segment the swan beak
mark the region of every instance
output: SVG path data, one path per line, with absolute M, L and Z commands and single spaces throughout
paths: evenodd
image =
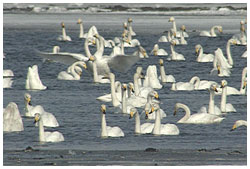
M 106 114 L 106 106 L 105 105 L 101 105 L 101 110 L 103 114 Z
M 85 64 L 84 63 L 83 67 L 86 71 L 87 68 L 87 65 Z
M 223 82 L 222 81 L 220 88 L 224 88 L 224 86 L 225 86 Z
M 220 74 L 221 68 L 220 70 L 220 66 L 217 66 L 218 74 Z
M 159 96 L 157 92 L 154 96 L 156 99 L 159 99 Z
M 149 112 L 147 111 L 145 111 L 145 115 L 146 113 L 145 118 L 146 119 L 148 119 Z
M 236 128 L 236 124 L 235 123 L 230 131 L 234 131 L 237 127 Z
M 89 58 L 90 61 L 94 61 L 95 60 L 94 56 L 91 55 Z
M 215 88 L 217 87 L 214 87 L 214 91 L 217 92 L 219 91 Z
M 178 111 L 174 110 L 174 114 L 172 115 L 176 116 L 177 112 Z
M 154 56 L 157 56 L 157 51 L 156 50 L 152 51 L 154 52 Z
M 29 98 L 27 98 L 27 102 L 29 105 L 33 105 L 31 103 L 31 99 Z
M 133 112 L 131 110 L 130 114 L 129 119 L 133 118 Z
M 247 81 L 244 81 L 244 82 L 242 90 L 243 88 L 244 90 L 247 85 Z
M 220 27 L 219 32 L 222 33 L 223 31 L 222 27 L 221 29 Z
M 196 55 L 198 56 L 199 50 L 199 48 L 195 48 Z
M 97 38 L 100 36 L 97 34 L 95 34 L 94 37 Z
M 153 113 L 155 110 L 153 106 L 151 109 L 151 113 L 150 111 L 149 114 Z
M 34 122 L 34 124 L 37 123 L 39 121 L 39 117 L 37 116 L 35 116 L 33 124 Z
M 127 88 L 127 87 L 124 83 L 123 88 L 125 91 Z
M 237 43 L 237 41 L 235 40 L 233 40 L 233 45 L 236 45 Z
M 92 40 L 92 44 L 95 45 L 96 45 L 96 41 L 94 40 Z
M 65 26 L 65 25 L 62 21 L 61 25 L 63 29 Z

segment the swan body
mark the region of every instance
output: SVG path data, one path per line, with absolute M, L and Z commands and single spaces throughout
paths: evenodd
M 9 78 L 4 77 L 3 80 L 3 88 L 11 88 L 12 86 L 13 81 L 12 78 L 8 77 Z
M 3 77 L 13 77 L 14 75 L 13 71 L 9 69 L 5 69 L 4 71 L 3 69 Z
M 175 90 L 173 91 L 180 90 L 190 90 L 188 91 L 198 89 L 199 82 L 199 78 L 196 77 L 198 76 L 194 76 L 189 82 L 173 82 L 172 85 L 171 90 Z
M 221 83 L 222 93 L 221 98 L 221 102 L 220 109 L 222 113 L 232 112 L 236 112 L 236 111 L 232 104 L 228 103 L 226 103 L 227 101 L 227 82 L 226 80 L 222 80 Z
M 221 34 L 223 30 L 222 27 L 223 26 L 216 26 L 218 25 L 211 27 L 210 32 L 208 31 L 202 31 L 200 32 L 200 36 L 213 37 L 217 37 L 217 33 L 216 35 L 215 30 L 216 28 Z
M 162 83 L 171 83 L 175 82 L 175 79 L 173 75 L 166 75 L 165 72 L 163 59 L 159 59 L 160 71 L 160 76 L 158 77 L 160 81 L 161 80 Z
M 124 137 L 124 134 L 122 130 L 118 127 L 117 126 L 113 127 L 107 126 L 106 121 L 106 107 L 105 105 L 101 105 L 102 118 L 101 121 L 102 119 L 101 124 L 101 137 Z
M 149 65 L 147 69 L 147 71 L 143 85 L 145 87 L 150 87 L 154 89 L 161 89 L 162 87 L 162 85 L 160 83 L 158 78 L 156 65 Z
M 158 41 L 159 42 L 169 42 L 167 36 L 164 35 L 160 37 Z
M 210 88 L 211 84 L 217 84 L 215 81 L 201 80 L 200 79 L 198 76 L 195 76 L 191 78 L 190 83 L 194 84 L 194 90 L 205 90 Z
M 191 114 L 190 110 L 188 106 L 181 103 L 176 103 L 175 108 L 174 115 L 176 115 L 178 109 L 183 108 L 185 112 L 186 113 L 184 117 L 180 119 L 177 123 L 181 123 L 196 124 L 205 124 L 220 123 L 220 122 L 225 119 L 220 117 L 219 116 L 211 114 L 206 113 L 208 112 L 204 112 L 196 113 L 191 115 Z
M 24 130 L 23 126 L 23 122 L 19 111 L 18 108 L 17 104 L 13 102 L 10 102 L 7 106 L 3 111 L 3 131 L 6 132 L 15 132 L 22 131 Z
M 62 21 L 61 25 L 62 29 L 62 35 L 61 35 L 56 39 L 59 41 L 72 41 L 70 36 L 67 36 L 66 34 L 65 25 Z
M 243 120 L 237 120 L 234 124 L 231 130 L 235 130 L 237 128 L 241 126 L 246 126 L 247 128 L 247 121 Z
M 247 58 L 247 51 L 246 51 L 240 56 L 243 58 Z
M 87 69 L 87 67 L 85 63 L 86 62 L 80 61 L 74 63 L 69 67 L 68 71 L 69 70 L 68 72 L 63 71 L 58 74 L 57 78 L 60 80 L 80 80 L 80 77 L 82 73 L 82 72 L 81 68 L 79 72 L 79 69 L 77 72 L 76 69 L 78 65 L 84 67 L 82 68 Z
M 38 72 L 38 67 L 37 65 L 33 65 L 33 66 L 28 68 L 28 71 L 26 81 L 25 89 L 30 90 L 45 90 L 47 87 L 43 85 L 40 79 Z
M 167 58 L 167 60 L 185 60 L 184 56 L 183 55 L 176 52 L 175 53 L 174 47 L 176 44 L 176 40 L 171 40 L 171 47 L 170 45 L 171 49 L 171 53 L 172 53 L 170 58 Z
M 155 44 L 153 49 L 150 54 L 154 54 L 152 55 L 157 56 L 168 55 L 168 53 L 163 49 L 159 49 L 159 45 L 157 44 Z
M 181 32 L 177 31 L 177 29 L 175 19 L 174 17 L 170 17 L 168 22 L 172 22 L 173 24 L 173 28 L 176 33 L 176 37 L 181 37 Z M 184 33 L 184 37 L 189 37 L 189 36 L 185 31 Z
M 234 39 L 237 41 L 237 45 L 247 45 L 247 39 L 245 27 L 245 25 L 244 27 L 245 23 L 246 22 L 242 21 L 240 23 L 240 33 L 238 34 L 236 34 L 231 38 Z
M 42 142 L 59 142 L 64 141 L 64 137 L 61 133 L 57 131 L 53 132 L 44 131 L 43 119 L 43 115 L 42 117 L 38 112 L 37 114 L 36 112 L 35 117 L 34 123 L 38 123 L 39 129 L 39 141 Z
M 160 110 L 159 112 L 160 109 L 157 108 L 156 111 L 156 116 L 154 126 L 152 133 L 152 134 L 157 135 L 179 135 L 179 131 L 178 127 L 174 124 L 161 124 Z M 146 116 L 147 118 L 147 115 Z
M 138 112 L 136 108 L 131 108 L 130 111 L 130 117 L 129 117 L 130 119 L 134 117 L 135 119 L 135 133 L 138 134 L 144 134 L 151 133 L 153 129 L 154 125 L 153 123 L 144 123 L 141 125 L 140 121 L 140 117 Z
M 197 57 L 196 61 L 199 62 L 213 62 L 214 58 L 214 55 L 212 54 L 207 54 L 203 53 L 203 49 L 201 45 L 199 44 L 198 43 L 195 47 L 195 52 L 196 50 Z
M 35 117 L 35 114 L 40 114 L 43 118 L 43 125 L 47 127 L 58 127 L 59 125 L 55 117 L 52 113 L 46 112 L 45 112 L 44 108 L 40 105 L 32 106 L 31 103 L 31 95 L 27 93 L 26 92 L 24 96 L 25 104 L 25 116 L 28 117 Z

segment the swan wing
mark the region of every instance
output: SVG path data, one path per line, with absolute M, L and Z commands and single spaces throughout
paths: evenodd
M 41 115 L 43 119 L 43 125 L 47 127 L 58 127 L 59 125 L 54 115 L 50 113 L 46 112 L 43 112 L 45 113 L 41 113 L 43 114 Z
M 64 141 L 64 137 L 60 132 L 56 131 L 54 132 L 45 132 L 45 136 L 46 142 L 57 142 Z
M 113 137 L 123 137 L 124 135 L 123 131 L 118 127 L 116 126 L 114 127 L 109 127 L 107 128 L 108 132 L 108 136 Z
M 132 55 L 117 55 L 113 57 L 108 59 L 108 63 L 109 67 L 117 71 L 121 72 L 125 72 L 129 70 L 131 66 L 132 67 L 140 58 L 140 57 Z
M 152 123 L 145 123 L 141 125 L 141 133 L 144 134 L 148 133 L 152 133 L 153 127 L 154 129 L 154 124 Z
M 178 127 L 174 124 L 168 124 L 170 123 L 163 125 L 161 125 L 161 134 L 168 135 L 179 135 L 179 131 Z

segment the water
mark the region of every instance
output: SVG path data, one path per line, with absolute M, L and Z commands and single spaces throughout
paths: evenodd
M 180 135 L 174 136 L 134 135 L 134 119 L 129 119 L 129 116 L 116 113 L 110 102 L 107 106 L 107 124 L 111 126 L 119 126 L 125 133 L 125 138 L 112 138 L 102 139 L 99 135 L 101 124 L 100 102 L 96 100 L 96 97 L 110 92 L 109 84 L 93 84 L 91 74 L 84 72 L 80 81 L 61 81 L 56 78 L 60 71 L 66 70 L 67 66 L 59 63 L 42 62 L 41 58 L 35 54 L 34 48 L 43 51 L 52 51 L 53 45 L 59 45 L 62 51 L 78 53 L 84 53 L 83 40 L 78 39 L 79 28 L 76 22 L 78 18 L 83 18 L 85 30 L 94 24 L 105 39 L 112 39 L 116 36 L 120 36 L 122 32 L 122 24 L 129 17 L 133 18 L 133 29 L 137 33 L 136 37 L 149 54 L 159 37 L 173 26 L 168 22 L 169 16 L 157 15 L 150 15 L 95 14 L 3 14 L 3 50 L 6 57 L 3 64 L 3 69 L 12 69 L 15 75 L 12 89 L 3 89 L 3 108 L 11 101 L 16 102 L 22 115 L 24 115 L 24 102 L 23 95 L 27 92 L 32 95 L 32 105 L 42 105 L 46 111 L 54 114 L 61 127 L 53 129 L 48 128 L 49 131 L 57 130 L 64 134 L 65 142 L 40 144 L 38 140 L 38 128 L 34 127 L 33 119 L 23 117 L 24 132 L 3 133 L 3 144 L 4 150 L 22 150 L 29 146 L 40 149 L 53 150 L 69 150 L 73 149 L 82 150 L 143 150 L 149 147 L 177 150 L 179 149 L 226 148 L 232 149 L 236 148 L 247 149 L 247 132 L 245 126 L 233 132 L 229 131 L 235 121 L 241 119 L 247 119 L 247 96 L 227 96 L 227 102 L 233 104 L 237 112 L 226 115 L 226 119 L 219 124 L 204 125 L 178 124 Z M 166 73 L 174 75 L 176 81 L 188 81 L 195 75 L 205 80 L 213 80 L 219 83 L 223 79 L 228 80 L 228 85 L 239 89 L 240 87 L 242 69 L 248 65 L 246 59 L 241 57 L 247 47 L 242 46 L 232 46 L 231 50 L 235 66 L 230 77 L 222 78 L 208 75 L 212 67 L 212 63 L 196 63 L 194 46 L 199 43 L 204 47 L 204 52 L 213 53 L 219 47 L 226 53 L 226 42 L 234 33 L 238 33 L 240 20 L 245 19 L 246 16 L 176 16 L 177 27 L 185 24 L 190 37 L 186 39 L 188 46 L 176 46 L 175 50 L 185 56 L 186 62 L 164 61 Z M 187 104 L 193 113 L 197 112 L 202 105 L 209 105 L 209 91 L 170 91 L 171 84 L 165 84 L 158 92 L 162 102 L 161 107 L 167 114 L 167 118 L 162 119 L 162 123 L 176 123 L 185 113 L 181 111 L 177 112 L 177 116 L 173 116 L 175 102 Z M 28 66 L 38 64 L 40 79 L 49 89 L 42 91 L 25 91 L 25 82 Z M 148 65 L 157 64 L 160 57 L 150 56 L 150 58 L 141 60 L 126 73 L 122 74 L 115 72 L 116 80 L 127 83 L 133 80 L 133 75 L 138 65 L 142 66 L 145 74 Z M 198 30 L 209 30 L 211 26 L 219 24 L 223 26 L 223 34 L 216 38 L 198 37 Z M 61 20 L 65 22 L 67 33 L 74 40 L 70 42 L 60 42 L 55 39 L 61 34 L 60 25 Z M 165 49 L 170 54 L 170 43 L 159 43 L 160 47 Z M 215 96 L 215 104 L 220 105 L 220 96 Z M 124 53 L 132 53 L 135 49 L 126 48 Z M 111 50 L 105 48 L 105 54 L 109 54 Z M 145 122 L 145 118 L 141 118 L 141 122 Z

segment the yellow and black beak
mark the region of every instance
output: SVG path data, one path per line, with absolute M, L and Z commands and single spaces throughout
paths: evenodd
M 235 123 L 230 131 L 234 131 L 237 127 L 236 128 L 236 124 Z
M 224 88 L 224 86 L 225 86 L 223 82 L 221 82 L 221 84 L 220 88 Z
M 214 91 L 217 92 L 218 92 L 217 88 L 215 87 L 214 86 Z
M 33 105 L 31 103 L 31 99 L 29 98 L 27 98 L 27 102 L 29 105 Z
M 145 118 L 146 119 L 148 119 L 149 112 L 147 111 L 145 111 L 145 115 L 146 113 Z
M 65 26 L 65 25 L 62 21 L 61 25 L 63 29 Z
M 86 70 L 87 69 L 87 65 L 85 64 L 83 64 L 83 68 Z
M 35 116 L 34 121 L 33 123 L 37 123 L 39 121 L 39 117 L 37 116 Z
M 199 52 L 199 48 L 195 48 L 196 55 L 198 56 Z
M 175 117 L 177 113 L 176 107 L 173 114 Z
M 154 96 L 156 99 L 159 99 L 159 96 L 157 92 Z
M 90 61 L 94 61 L 95 60 L 94 56 L 91 55 L 89 58 Z
M 157 50 L 153 50 L 154 56 L 157 56 L 158 55 Z
M 220 74 L 221 70 L 220 66 L 217 66 L 218 74 Z
M 245 89 L 247 85 L 247 81 L 245 80 L 243 84 L 242 90 L 243 89 Z
M 134 113 L 131 111 L 130 114 L 129 119 L 133 118 Z

